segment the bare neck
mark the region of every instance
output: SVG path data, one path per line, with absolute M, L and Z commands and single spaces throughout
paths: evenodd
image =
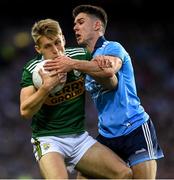
M 89 52 L 92 52 L 93 51 L 97 41 L 100 36 L 104 36 L 103 35 L 102 33 L 99 33 L 97 34 L 90 39 L 88 40 L 86 48 L 87 48 Z

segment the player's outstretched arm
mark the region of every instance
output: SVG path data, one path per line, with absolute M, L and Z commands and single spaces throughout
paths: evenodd
M 105 89 L 111 89 L 115 88 L 118 82 L 117 78 L 115 75 L 121 67 L 122 66 L 122 62 L 119 58 L 111 56 L 103 56 L 97 57 L 90 61 L 72 59 L 66 56 L 62 56 L 57 58 L 56 59 L 45 64 L 44 68 L 46 69 L 44 70 L 55 70 L 58 72 L 56 73 L 64 72 L 68 72 L 74 69 L 88 74 L 93 77 L 96 81 L 103 85 Z

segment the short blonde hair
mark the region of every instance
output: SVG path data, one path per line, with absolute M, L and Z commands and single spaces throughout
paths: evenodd
M 62 31 L 60 27 L 59 22 L 52 19 L 43 19 L 45 20 L 41 20 L 37 22 L 36 21 L 32 28 L 31 34 L 33 39 L 36 44 L 38 44 L 38 40 L 43 36 L 45 36 L 49 38 L 55 37 L 56 36 L 63 33 L 62 32 Z

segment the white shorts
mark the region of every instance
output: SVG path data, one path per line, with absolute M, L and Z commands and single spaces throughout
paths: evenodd
M 47 153 L 52 152 L 57 152 L 63 155 L 65 159 L 65 163 L 69 172 L 72 172 L 74 168 L 79 161 L 85 153 L 91 146 L 97 142 L 93 137 L 89 136 L 88 132 L 85 132 L 81 134 L 66 135 L 64 136 L 47 136 L 35 138 L 31 138 L 31 142 L 33 145 L 33 150 L 36 160 L 38 160 L 44 155 Z

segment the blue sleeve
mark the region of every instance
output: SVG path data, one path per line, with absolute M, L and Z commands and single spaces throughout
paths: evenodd
M 107 44 L 105 48 L 104 53 L 106 55 L 115 56 L 119 58 L 124 62 L 125 57 L 124 59 L 124 57 L 128 54 L 127 53 L 121 44 L 120 44 L 116 42 L 111 42 Z

